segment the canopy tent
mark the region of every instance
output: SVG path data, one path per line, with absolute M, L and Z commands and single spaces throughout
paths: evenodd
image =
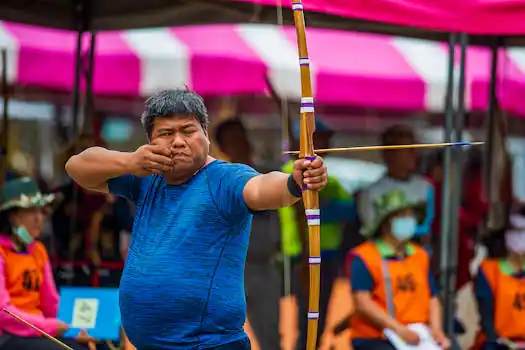
M 255 24 L 240 24 L 102 32 L 97 37 L 93 86 L 95 95 L 127 97 L 147 96 L 159 88 L 185 85 L 206 96 L 249 94 L 262 95 L 267 91 L 266 77 L 269 76 L 273 86 L 279 94 L 293 100 L 300 99 L 300 80 L 294 28 Z M 448 48 L 443 44 L 422 40 L 314 28 L 308 32 L 310 54 L 313 64 L 315 95 L 319 104 L 400 110 L 440 112 L 444 110 L 448 56 Z M 58 30 L 0 21 L 0 47 L 8 50 L 8 75 L 10 84 L 71 92 L 74 82 L 76 34 L 72 31 Z M 525 105 L 521 103 L 525 90 L 525 48 L 508 50 L 501 58 L 501 99 L 503 107 L 516 114 L 525 116 Z M 467 109 L 478 111 L 487 109 L 490 74 L 490 51 L 479 48 L 470 48 L 467 66 Z
M 371 0 L 363 1 L 351 0 L 312 0 L 304 2 L 304 7 L 306 11 L 347 18 L 357 22 L 347 25 L 362 30 L 379 31 L 385 33 L 394 31 L 409 36 L 419 36 L 424 35 L 436 38 L 447 38 L 438 33 L 462 32 L 470 35 L 483 37 L 492 36 L 522 36 L 525 32 L 525 1 L 521 0 L 442 0 L 438 1 L 418 0 Z M 240 2 L 251 3 L 273 7 L 282 5 L 287 8 L 291 8 L 291 1 L 273 0 L 236 0 Z M 307 17 L 315 17 L 307 13 Z M 332 26 L 340 26 L 337 22 Z
M 25 23 L 55 28 L 75 30 L 108 30 L 196 24 L 223 23 L 233 23 L 259 21 L 275 24 L 277 16 L 275 6 L 263 6 L 251 1 L 246 2 L 231 0 L 114 0 L 48 0 L 44 1 L 36 0 L 3 0 L 0 4 L 0 17 L 5 20 Z M 330 27 L 336 20 L 342 27 L 348 22 L 347 18 L 321 13 L 311 13 L 309 21 L 315 21 L 319 27 Z M 285 16 L 290 24 L 291 16 Z
M 488 35 L 522 35 L 525 31 L 525 2 L 521 0 L 453 0 L 430 1 L 422 0 L 371 0 L 365 1 L 349 0 L 309 0 L 304 3 L 308 27 L 334 28 L 385 33 L 406 36 L 423 37 L 447 41 L 448 32 L 464 32 L 472 35 L 471 42 L 487 43 L 491 41 Z M 111 1 L 101 0 L 3 0 L 0 4 L 1 19 L 56 28 L 76 30 L 104 30 L 138 28 L 196 24 L 257 22 L 275 24 L 277 16 L 277 8 L 282 4 L 285 9 L 284 22 L 292 25 L 291 0 L 115 0 Z M 515 44 L 525 44 L 520 38 Z

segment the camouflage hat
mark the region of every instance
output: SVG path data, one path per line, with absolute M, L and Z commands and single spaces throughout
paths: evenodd
M 374 215 L 374 220 L 362 232 L 364 236 L 369 237 L 373 236 L 380 228 L 386 219 L 392 215 L 400 211 L 411 208 L 416 210 L 422 207 L 424 208 L 425 203 L 414 203 L 409 201 L 403 191 L 399 190 L 392 190 L 375 199 L 373 203 L 375 212 Z M 415 213 L 421 221 L 424 217 L 424 209 L 423 214 L 421 218 L 418 211 Z
M 55 199 L 55 194 L 42 194 L 39 189 L 35 181 L 28 177 L 23 177 L 12 180 L 6 183 L 0 191 L 0 211 L 4 211 L 15 208 L 29 208 L 46 206 L 52 203 Z

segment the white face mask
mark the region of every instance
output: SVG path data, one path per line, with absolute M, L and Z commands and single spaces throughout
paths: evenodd
M 505 240 L 506 248 L 510 251 L 514 252 L 521 255 L 525 254 L 525 217 L 520 215 L 510 215 L 510 223 L 514 228 L 507 231 L 505 235 Z
M 506 232 L 505 237 L 505 243 L 508 250 L 516 253 L 521 255 L 525 254 L 525 229 L 519 229 L 515 230 L 511 230 Z
M 407 216 L 405 217 L 397 217 L 392 220 L 391 227 L 391 232 L 394 237 L 398 240 L 402 242 L 409 240 L 414 236 L 417 228 L 417 220 L 412 216 Z
M 26 245 L 33 243 L 34 239 L 30 234 L 28 230 L 23 226 L 19 226 L 15 228 L 14 227 L 14 232 L 17 237 Z

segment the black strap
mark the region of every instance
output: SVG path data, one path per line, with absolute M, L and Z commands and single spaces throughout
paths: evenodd
M 287 186 L 288 190 L 292 196 L 298 198 L 302 197 L 302 192 L 301 188 L 295 181 L 292 174 L 288 177 Z

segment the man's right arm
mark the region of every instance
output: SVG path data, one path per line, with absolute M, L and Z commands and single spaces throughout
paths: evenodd
M 69 176 L 84 189 L 105 193 L 109 193 L 108 182 L 109 179 L 116 178 L 131 173 L 132 165 L 132 153 L 114 151 L 99 147 L 92 147 L 70 158 L 66 164 L 65 169 Z

